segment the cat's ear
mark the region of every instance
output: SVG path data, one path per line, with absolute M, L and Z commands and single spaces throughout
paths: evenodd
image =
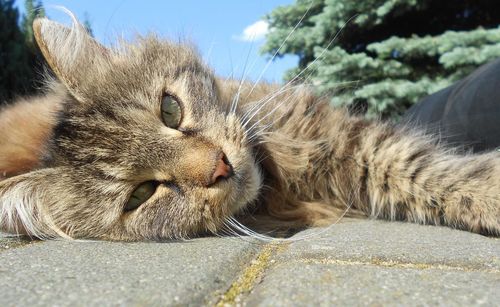
M 50 207 L 57 206 L 56 202 L 61 201 L 60 195 L 64 195 L 63 187 L 65 170 L 61 168 L 48 168 L 39 170 L 13 177 L 0 181 L 0 231 L 7 233 L 27 235 L 43 239 L 57 237 L 69 237 L 59 229 L 55 225 L 48 211 Z
M 33 30 L 36 41 L 43 55 L 50 67 L 61 81 L 68 87 L 68 89 L 78 96 L 77 88 L 85 85 L 86 80 L 89 80 L 89 75 L 98 75 L 99 71 L 109 66 L 112 51 L 100 44 L 89 35 L 87 31 L 75 18 L 71 27 L 67 27 L 59 23 L 50 20 L 46 18 L 36 18 L 33 23 Z

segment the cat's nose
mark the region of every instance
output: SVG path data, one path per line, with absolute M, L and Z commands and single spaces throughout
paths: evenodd
M 222 151 L 218 156 L 213 174 L 212 175 L 209 183 L 208 186 L 210 186 L 223 179 L 227 179 L 231 177 L 233 174 L 233 169 L 226 156 Z

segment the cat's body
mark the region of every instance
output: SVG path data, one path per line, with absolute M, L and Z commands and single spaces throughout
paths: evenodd
M 61 82 L 53 82 L 52 91 L 42 100 L 47 109 L 59 112 L 40 112 L 32 123 L 38 134 L 26 134 L 22 144 L 35 144 L 31 146 L 1 146 L 0 156 L 12 156 L 11 152 L 32 162 L 28 170 L 22 163 L 5 161 L 0 166 L 7 176 L 23 173 L 0 182 L 0 224 L 5 231 L 26 233 L 40 237 L 63 236 L 120 240 L 158 239 L 187 237 L 208 231 L 215 232 L 225 227 L 231 216 L 251 211 L 259 216 L 270 216 L 290 227 L 326 224 L 346 213 L 449 226 L 481 233 L 500 235 L 500 153 L 463 156 L 444 149 L 428 138 L 411 131 L 348 115 L 345 111 L 332 109 L 324 99 L 315 96 L 305 87 L 253 84 L 216 78 L 189 48 L 160 41 L 154 38 L 146 38 L 118 53 L 106 49 L 76 29 L 72 31 L 44 19 L 34 26 L 37 39 L 45 56 Z M 182 115 L 178 126 L 167 127 L 162 123 L 160 106 L 166 97 L 173 97 Z M 132 210 L 127 209 L 136 188 L 150 182 L 155 192 Z M 22 105 L 14 105 L 0 116 L 23 122 Z M 17 128 L 7 124 L 0 133 L 8 134 Z M 260 223 L 271 223 L 264 217 Z

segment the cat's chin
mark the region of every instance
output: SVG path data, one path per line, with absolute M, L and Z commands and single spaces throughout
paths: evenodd
M 230 194 L 226 199 L 229 203 L 227 205 L 231 214 L 236 214 L 242 212 L 249 205 L 257 200 L 262 184 L 262 176 L 259 169 L 256 165 L 252 165 L 244 170 L 235 172 L 235 176 L 231 179 L 233 187 Z

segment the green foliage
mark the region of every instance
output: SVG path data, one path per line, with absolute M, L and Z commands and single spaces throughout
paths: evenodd
M 22 18 L 20 28 L 23 33 L 25 42 L 25 47 L 29 55 L 28 64 L 30 68 L 30 80 L 31 78 L 30 86 L 25 94 L 30 94 L 40 87 L 42 80 L 42 73 L 46 66 L 45 60 L 35 40 L 32 25 L 35 18 L 47 16 L 41 0 L 33 1 L 35 0 L 25 0 L 25 13 Z
M 40 85 L 43 71 L 47 68 L 45 61 L 35 41 L 32 25 L 35 18 L 47 16 L 41 0 L 25 0 L 25 15 L 23 15 L 19 25 L 19 12 L 14 6 L 14 0 L 0 0 L 0 105 L 13 99 L 14 97 L 33 93 Z M 88 14 L 84 15 L 84 25 L 89 33 L 93 34 L 91 27 Z
M 23 31 L 27 45 L 34 50 L 36 44 L 34 39 L 34 35 L 32 27 L 33 21 L 38 17 L 45 17 L 45 9 L 44 9 L 41 1 L 39 0 L 35 2 L 34 0 L 25 0 L 25 14 L 22 19 L 21 24 L 21 30 Z
M 33 72 L 29 64 L 30 58 L 30 54 L 25 45 L 25 39 L 23 34 L 17 24 L 19 16 L 18 10 L 14 6 L 14 0 L 0 0 L 0 104 L 6 100 L 11 99 L 15 93 L 24 93 L 28 91 L 31 85 L 31 80 L 33 76 Z
M 94 37 L 94 36 L 90 20 L 90 17 L 88 13 L 86 12 L 85 11 L 84 16 L 83 25 L 86 30 L 89 34 L 90 36 Z
M 300 80 L 311 82 L 321 93 L 332 94 L 332 103 L 336 105 L 346 105 L 364 108 L 368 117 L 396 117 L 421 98 L 446 86 L 461 78 L 478 66 L 500 56 L 500 4 L 487 0 L 445 0 L 441 1 L 423 0 L 365 0 L 355 1 L 333 0 L 297 0 L 294 4 L 277 8 L 266 17 L 270 24 L 270 31 L 262 52 L 272 55 L 296 54 L 299 58 L 299 65 L 284 77 L 291 81 L 300 73 Z

